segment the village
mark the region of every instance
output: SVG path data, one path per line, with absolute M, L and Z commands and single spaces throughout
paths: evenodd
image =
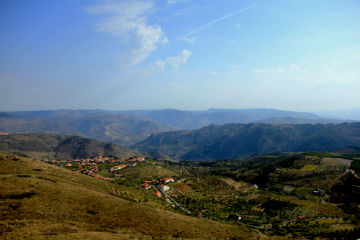
M 69 161 L 70 160 L 57 160 L 41 159 L 45 163 L 54 164 L 58 166 L 67 168 L 72 170 L 92 177 L 98 179 L 111 182 L 114 181 L 114 178 L 102 176 L 98 173 L 100 165 L 111 165 L 107 168 L 107 172 L 112 175 L 115 176 L 123 170 L 127 168 L 132 168 L 136 166 L 139 162 L 146 163 L 153 165 L 157 163 L 152 161 L 148 161 L 145 157 L 141 156 L 135 156 L 128 158 L 130 159 L 122 160 L 117 158 L 109 157 L 105 157 L 100 155 L 92 158 L 77 159 Z M 153 180 L 145 180 L 143 184 L 140 186 L 146 190 L 151 191 L 154 195 L 167 202 L 170 206 L 174 208 L 178 208 L 186 213 L 190 214 L 191 212 L 183 207 L 167 194 L 167 192 L 170 188 L 169 184 L 176 182 L 173 177 L 166 177 L 162 178 Z
M 100 179 L 107 181 L 111 181 L 110 177 L 104 177 L 96 174 L 99 170 L 99 164 L 113 164 L 122 163 L 122 164 L 110 167 L 108 170 L 110 173 L 119 170 L 130 167 L 136 166 L 137 162 L 145 162 L 145 157 L 141 156 L 134 156 L 126 160 L 116 159 L 118 158 L 105 157 L 100 155 L 93 158 L 80 159 L 70 160 L 72 161 L 64 160 L 54 160 L 42 159 L 43 162 L 48 163 L 54 164 L 58 166 L 69 168 L 76 172 L 88 175 L 95 178 Z

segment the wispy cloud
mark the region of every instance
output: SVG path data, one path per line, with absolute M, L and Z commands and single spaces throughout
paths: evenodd
M 162 61 L 156 61 L 155 64 L 158 67 L 163 70 L 168 66 L 170 66 L 174 68 L 178 68 L 180 64 L 185 64 L 189 58 L 192 54 L 192 52 L 188 50 L 184 49 L 179 56 L 175 57 L 169 57 Z
M 360 83 L 359 71 L 349 71 L 341 69 L 336 69 L 335 67 L 329 66 L 325 64 L 321 64 L 314 66 L 306 66 L 295 64 L 289 64 L 291 65 L 280 66 L 272 68 L 253 68 L 252 71 L 255 75 L 255 78 L 261 81 L 273 84 L 278 84 L 284 86 L 294 86 L 310 88 L 316 88 L 322 86 L 339 86 L 337 85 L 346 86 L 344 85 L 353 86 L 358 86 Z
M 187 38 L 210 27 L 215 24 L 219 22 L 223 21 L 227 19 L 235 16 L 252 8 L 256 5 L 254 4 L 248 6 L 238 10 L 232 13 L 227 14 L 218 18 L 214 19 L 203 25 L 197 28 L 192 30 L 185 35 L 184 38 Z
M 154 6 L 152 2 L 148 1 L 126 1 L 128 2 L 112 3 L 90 7 L 86 10 L 91 14 L 106 15 L 97 25 L 97 30 L 103 32 L 120 37 L 122 41 L 128 44 L 127 49 L 124 53 L 121 54 L 121 65 L 134 65 L 144 60 L 155 50 L 159 44 L 164 44 L 168 42 L 164 32 L 160 26 L 147 24 L 148 18 L 154 10 Z
M 190 37 L 186 37 L 180 38 L 183 40 L 189 43 L 194 44 L 196 42 L 197 38 L 198 37 L 191 36 Z
M 175 4 L 189 1 L 187 0 L 167 0 L 167 3 L 170 4 Z
M 228 45 L 233 45 L 238 43 L 238 41 L 234 40 L 230 40 L 225 43 Z

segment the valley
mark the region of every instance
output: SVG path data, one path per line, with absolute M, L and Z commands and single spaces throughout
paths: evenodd
M 78 187 L 96 192 L 89 200 L 82 199 L 78 200 L 88 208 L 84 213 L 79 213 L 79 205 L 68 205 L 68 209 L 62 209 L 52 213 L 52 218 L 62 221 L 62 226 L 51 225 L 54 229 L 32 232 L 34 239 L 40 239 L 45 236 L 56 237 L 71 237 L 82 236 L 92 228 L 84 223 L 91 221 L 92 217 L 85 221 L 80 219 L 87 214 L 100 217 L 102 221 L 95 232 L 100 231 L 105 236 L 136 236 L 146 240 L 150 230 L 154 238 L 171 237 L 186 237 L 204 236 L 201 229 L 190 233 L 188 228 L 182 228 L 180 223 L 175 224 L 177 233 L 167 225 L 161 227 L 163 233 L 158 232 L 160 219 L 177 214 L 176 221 L 194 221 L 205 226 L 207 221 L 214 221 L 214 231 L 217 224 L 226 224 L 226 228 L 217 235 L 216 239 L 232 235 L 234 239 L 296 238 L 326 239 L 347 236 L 351 239 L 359 234 L 360 219 L 359 198 L 359 154 L 351 154 L 307 152 L 263 156 L 241 160 L 225 160 L 209 162 L 162 162 L 152 159 L 140 157 L 132 157 L 126 160 L 117 160 L 111 157 L 101 156 L 91 159 L 76 159 L 64 161 L 33 160 L 13 155 L 1 154 L 1 162 L 4 167 L 2 171 L 2 197 L 5 201 L 3 229 L 6 225 L 5 236 L 16 236 L 10 228 L 23 229 L 15 232 L 24 234 L 25 229 L 32 224 L 39 225 L 40 229 L 48 225 L 41 225 L 39 221 L 26 219 L 24 227 L 14 226 L 14 220 L 34 210 L 43 218 L 50 210 L 40 210 L 49 197 L 53 199 L 51 194 L 44 198 L 42 190 L 49 185 L 67 184 L 74 185 L 65 188 L 70 198 L 79 198 Z M 39 197 L 41 194 L 42 203 L 36 209 L 24 211 L 23 207 L 27 202 Z M 153 211 L 165 211 L 162 217 L 157 214 L 157 220 L 147 215 L 146 205 Z M 99 190 L 103 194 L 110 194 L 106 204 L 98 202 Z M 130 215 L 118 210 L 111 210 L 126 202 L 126 210 Z M 149 223 L 149 228 L 137 228 L 138 221 L 145 221 Z M 111 222 L 116 216 L 129 219 L 124 222 Z M 248 237 L 235 234 L 240 231 L 247 231 Z M 134 207 L 144 212 L 140 214 L 132 213 Z M 125 225 L 130 230 L 122 231 L 117 227 Z M 82 225 L 74 224 L 72 218 L 78 219 Z M 69 201 L 61 197 L 58 201 L 63 203 Z M 18 187 L 31 184 L 22 191 Z M 45 235 L 47 231 L 53 231 L 50 235 Z M 67 216 L 69 210 L 74 213 Z M 11 215 L 5 215 L 11 210 Z M 224 230 L 232 228 L 230 232 Z
M 360 240 L 360 0 L 291 0 L 240 0 L 214 1 L 166 0 L 50 0 L 0 0 L 0 240 L 239 240 Z
M 347 123 L 301 124 L 275 124 L 259 123 L 212 125 L 194 130 L 181 130 L 155 133 L 129 147 L 91 139 L 76 135 L 61 135 L 53 133 L 11 133 L 6 127 L 1 129 L 0 140 L 1 182 L 0 197 L 4 203 L 2 208 L 1 235 L 4 239 L 136 239 L 175 239 L 180 238 L 223 239 L 354 239 L 360 235 L 360 210 L 359 206 L 360 192 L 360 125 L 356 122 Z M 98 121 L 89 124 L 89 129 L 98 128 Z M 57 122 L 59 112 L 49 112 Z M 144 135 L 143 129 L 136 129 L 140 135 Z

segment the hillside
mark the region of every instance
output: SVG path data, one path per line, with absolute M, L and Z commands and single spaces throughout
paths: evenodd
M 136 116 L 99 110 L 56 110 L 52 111 L 36 111 L 14 112 L 6 112 L 0 114 L 0 131 L 13 133 L 28 132 L 44 133 L 48 132 L 66 135 L 80 135 L 88 138 L 115 143 L 119 145 L 129 146 L 144 139 L 152 134 L 172 130 L 173 128 L 163 126 L 153 121 Z
M 259 235 L 255 232 L 242 227 L 186 216 L 157 208 L 147 206 L 142 198 L 143 191 L 133 189 L 120 185 L 99 180 L 52 165 L 48 165 L 31 159 L 12 155 L 0 154 L 0 162 L 2 166 L 0 172 L 1 178 L 0 191 L 1 205 L 0 238 L 5 239 L 149 239 L 176 239 L 180 238 L 203 239 L 257 239 Z M 132 196 L 129 200 L 123 199 L 121 195 Z
M 112 156 L 123 159 L 139 154 L 137 151 L 130 150 L 110 143 L 101 142 L 77 136 L 64 136 L 53 134 L 48 134 L 25 133 L 23 134 L 16 134 L 0 135 L 0 151 L 20 153 L 39 159 L 46 158 L 52 158 L 60 160 L 68 160 L 72 159 L 94 157 L 99 155 L 106 156 Z
M 251 226 L 268 235 L 285 236 L 294 239 L 358 239 L 360 235 L 360 214 L 359 198 L 360 178 L 354 173 L 354 169 L 359 169 L 359 154 L 343 155 L 336 153 L 309 152 L 305 153 L 297 153 L 265 155 L 242 160 L 224 160 L 208 162 L 188 161 L 173 164 L 174 168 L 184 168 L 183 172 L 190 171 L 189 177 L 182 183 L 175 183 L 169 194 L 180 202 L 185 204 L 190 211 L 201 211 L 202 215 L 211 218 L 239 222 Z
M 322 122 L 323 119 L 316 114 L 304 112 L 286 111 L 274 109 L 211 109 L 204 111 L 184 111 L 172 109 L 164 109 L 162 110 L 147 110 L 127 111 L 123 111 L 123 113 L 140 116 L 150 119 L 164 125 L 171 126 L 182 129 L 197 129 L 208 125 L 215 124 L 242 123 L 249 123 L 265 119 L 276 117 L 282 118 L 287 117 L 307 119 L 310 121 L 312 120 L 316 123 Z
M 189 131 L 191 130 L 162 133 L 153 135 L 144 141 L 137 144 L 135 147 L 144 152 L 158 152 L 169 156 L 176 159 L 189 160 L 206 160 L 229 159 L 240 158 L 256 154 L 261 154 L 275 152 L 291 152 L 314 151 L 333 151 L 349 147 L 360 147 L 360 123 L 345 123 L 343 124 L 319 124 L 315 125 L 307 124 L 290 125 L 248 124 L 239 124 L 213 125 L 197 130 Z

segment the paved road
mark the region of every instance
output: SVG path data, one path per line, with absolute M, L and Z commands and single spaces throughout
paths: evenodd
M 168 198 L 171 203 L 172 204 L 177 207 L 183 211 L 187 212 L 185 213 L 191 214 L 191 212 L 183 207 L 174 200 L 164 191 L 157 185 L 155 187 L 163 194 L 164 194 L 165 197 Z

